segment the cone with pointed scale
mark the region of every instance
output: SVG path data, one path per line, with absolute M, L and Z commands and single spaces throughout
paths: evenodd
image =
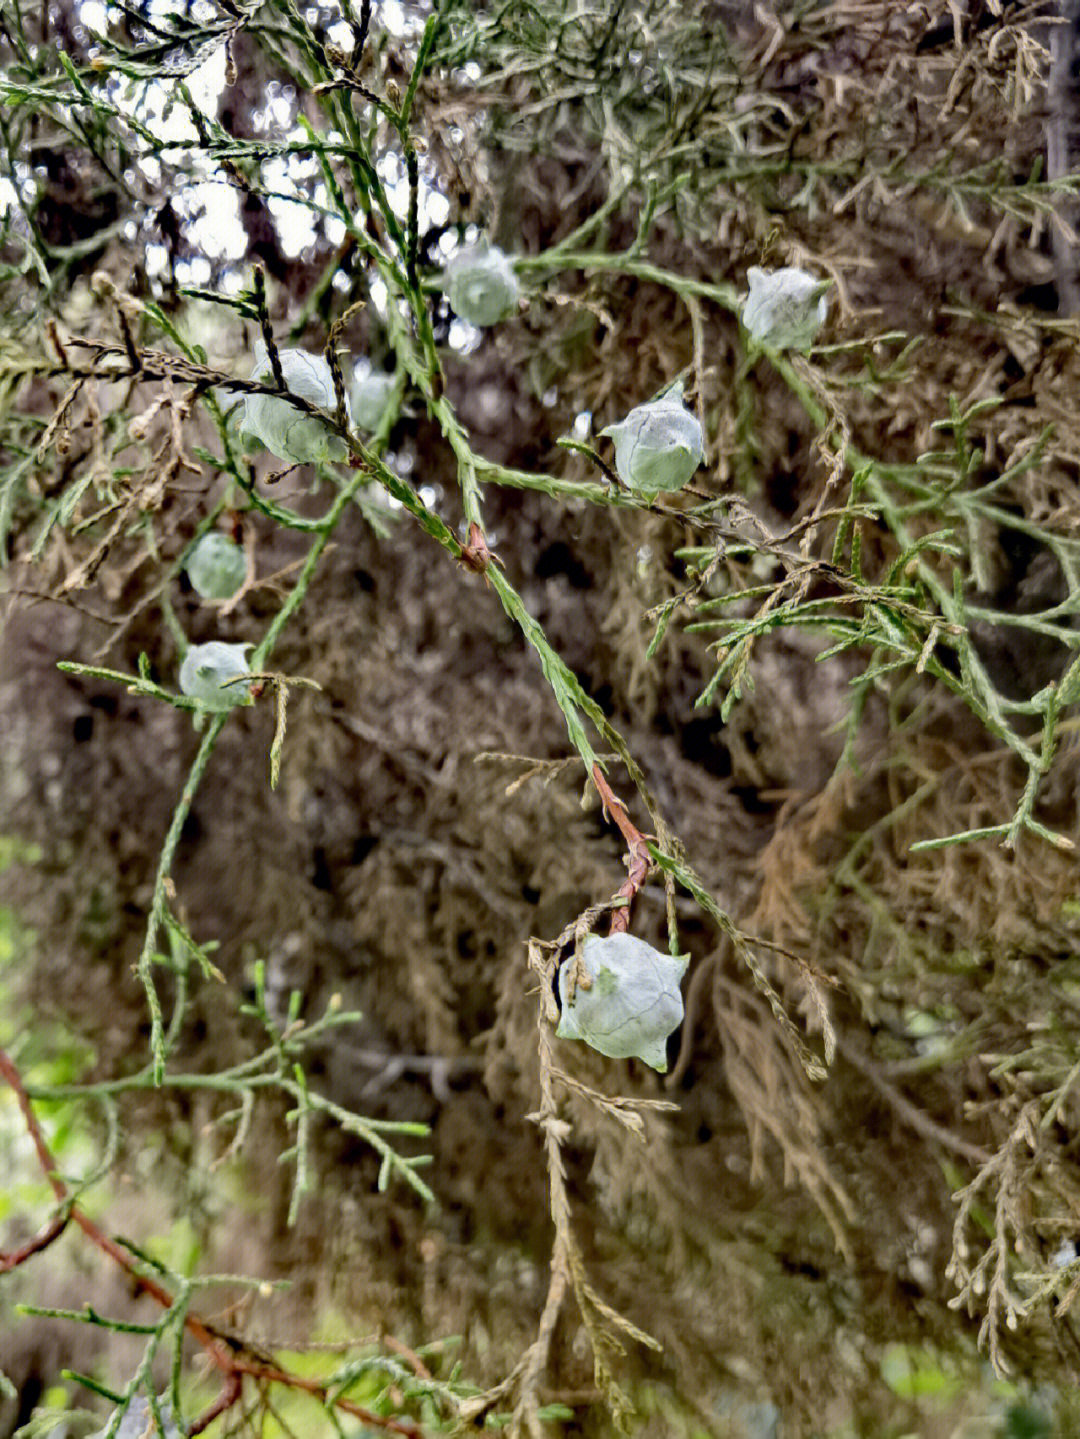
M 312 463 L 341 460 L 347 452 L 345 442 L 319 419 L 298 409 L 287 400 L 264 394 L 245 395 L 239 422 L 240 435 L 254 437 L 276 456 L 297 463 Z M 332 372 L 325 357 L 297 349 L 283 349 L 278 352 L 286 388 L 295 395 L 333 413 L 337 406 Z M 265 344 L 259 339 L 254 347 L 255 363 L 250 379 L 273 384 L 273 371 Z
M 629 488 L 645 494 L 679 490 L 689 481 L 704 458 L 702 429 L 698 420 L 683 404 L 683 388 L 680 381 L 658 399 L 634 408 L 622 422 L 608 426 L 599 433 L 613 439 L 615 446 L 615 467 L 619 476 Z
M 507 316 L 517 304 L 520 287 L 510 259 L 503 251 L 483 240 L 459 250 L 449 259 L 444 271 L 443 287 L 447 291 L 451 307 L 459 317 L 478 327 L 492 326 Z
M 251 646 L 247 643 L 235 644 L 215 641 L 189 647 L 181 666 L 179 680 L 181 692 L 197 700 L 203 709 L 214 712 L 223 712 L 247 701 L 249 697 L 249 686 L 241 683 L 232 684 L 228 683 L 250 673 L 245 651 Z
M 246 576 L 247 564 L 243 551 L 226 535 L 217 530 L 201 537 L 188 555 L 186 569 L 193 588 L 200 597 L 206 599 L 228 599 L 240 588 Z
M 637 1057 L 661 1073 L 667 1071 L 666 1040 L 683 1020 L 684 1009 L 680 985 L 689 959 L 664 954 L 630 934 L 614 934 L 607 937 L 587 936 L 581 952 L 579 969 L 591 982 L 587 989 L 579 981 L 569 999 L 571 960 L 564 962 L 557 977 L 562 1014 L 556 1034 L 562 1039 L 581 1039 L 602 1054 L 617 1058 Z
M 772 272 L 753 266 L 748 271 L 749 292 L 743 304 L 742 319 L 746 330 L 761 345 L 774 350 L 792 349 L 802 351 L 809 350 L 827 314 L 826 292 L 829 284 L 796 267 L 785 267 Z

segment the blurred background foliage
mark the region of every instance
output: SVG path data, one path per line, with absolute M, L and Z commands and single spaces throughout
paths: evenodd
M 607 1435 L 624 1398 L 640 1435 L 1068 1435 L 1076 1432 L 1080 1218 L 1077 812 L 1078 472 L 1077 14 L 1071 0 L 788 3 L 296 3 L 292 0 L 0 0 L 0 540 L 4 605 L 0 1029 L 71 1192 L 87 1215 L 241 1350 L 324 1389 L 255 1382 L 208 1433 L 474 1432 L 498 1420 L 521 1432 Z M 561 1160 L 576 1242 L 595 1293 L 662 1344 L 660 1353 L 567 1301 L 544 1337 L 542 1374 L 529 1371 L 551 1278 L 553 1188 L 537 1113 L 545 1071 L 527 939 L 550 941 L 623 881 L 623 842 L 585 789 L 568 719 L 602 712 L 596 752 L 627 746 L 642 786 L 609 760 L 613 785 L 664 860 L 635 902 L 633 932 L 691 955 L 685 1014 L 666 1077 L 562 1043 Z M 163 1392 L 190 1423 L 218 1394 L 175 1315 L 170 1327 L 73 1225 L 1 1280 L 0 1434 L 100 1432 L 119 1395 Z M 282 345 L 338 349 L 399 381 L 367 472 L 244 458 L 220 376 L 247 378 L 261 313 Z M 649 505 L 610 486 L 599 431 L 680 377 L 704 426 L 707 459 L 688 492 Z M 262 641 L 271 629 L 274 671 L 319 685 L 290 688 L 284 737 L 273 692 L 208 734 L 167 703 L 187 640 Z M 810 356 L 771 355 L 751 346 L 737 319 L 748 267 L 786 264 L 830 280 L 830 321 Z M 502 325 L 480 332 L 452 314 L 437 274 L 457 246 L 483 233 L 514 257 L 525 300 Z M 54 1201 L 10 1087 L 0 1091 L 3 1251 L 16 1252 L 48 1221 Z M 220 526 L 244 544 L 250 576 L 235 604 L 199 601 L 183 568 L 195 535 Z M 454 563 L 480 508 L 494 571 Z M 162 877 L 158 859 L 194 760 L 201 773 Z M 635 1139 L 620 1104 L 667 1101 Z M 333 1417 L 326 1384 L 370 1413 Z M 154 1030 L 147 976 L 166 1013 Z

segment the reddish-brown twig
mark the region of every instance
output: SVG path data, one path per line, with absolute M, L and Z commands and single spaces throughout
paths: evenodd
M 242 1392 L 242 1377 L 237 1371 L 227 1376 L 221 1393 L 215 1401 L 194 1420 L 188 1430 L 189 1436 L 200 1434 L 217 1418 L 240 1400 Z
M 110 1257 L 131 1279 L 137 1291 L 148 1295 L 163 1308 L 172 1310 L 174 1297 L 156 1280 L 140 1271 L 123 1247 L 103 1232 L 69 1197 L 19 1071 L 5 1051 L 0 1048 L 0 1077 L 11 1087 L 43 1171 L 63 1211 L 35 1239 L 9 1256 L 0 1256 L 0 1272 L 17 1266 L 51 1243 L 69 1222 L 76 1224 L 97 1248 Z M 197 1419 L 190 1433 L 199 1433 L 241 1399 L 244 1376 L 268 1383 L 277 1383 L 303 1391 L 325 1404 L 329 1398 L 330 1386 L 286 1371 L 256 1355 L 240 1338 L 221 1333 L 191 1311 L 185 1316 L 184 1326 L 224 1377 L 223 1389 L 217 1400 Z M 376 1414 L 346 1398 L 334 1396 L 333 1406 L 365 1423 L 411 1439 L 423 1439 L 423 1431 L 411 1421 L 401 1421 Z
M 7 1254 L 0 1253 L 0 1273 L 8 1272 L 18 1267 L 35 1254 L 45 1249 L 63 1233 L 67 1226 L 69 1218 L 67 1212 L 56 1216 L 33 1238 L 17 1249 Z
M 6 1053 L 0 1048 L 0 1074 L 13 1090 L 40 1164 L 57 1198 L 62 1201 L 66 1196 L 66 1190 L 56 1171 L 55 1164 L 17 1069 Z
M 63 1205 L 68 1199 L 67 1189 L 59 1175 L 56 1164 L 44 1136 L 19 1072 L 5 1051 L 0 1048 L 0 1075 L 13 1090 L 41 1166 L 56 1197 Z M 69 1203 L 68 1220 L 78 1226 L 93 1244 L 117 1263 L 131 1278 L 137 1290 L 146 1293 L 164 1308 L 172 1308 L 173 1296 L 158 1282 L 138 1270 L 125 1250 L 107 1235 L 74 1203 Z M 205 1350 L 218 1368 L 227 1373 L 234 1367 L 233 1358 L 204 1322 L 195 1315 L 189 1313 L 185 1326 Z
M 613 911 L 610 933 L 625 933 L 629 927 L 631 903 L 645 883 L 651 863 L 645 835 L 633 825 L 624 806 L 608 785 L 599 764 L 594 764 L 591 773 L 593 783 L 600 797 L 605 813 L 617 827 L 625 840 L 629 851 L 628 878 L 616 893 L 616 899 L 625 899 L 627 903 Z

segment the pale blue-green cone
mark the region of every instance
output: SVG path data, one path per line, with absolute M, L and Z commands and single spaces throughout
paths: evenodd
M 677 491 L 687 484 L 704 458 L 703 437 L 700 421 L 682 403 L 682 386 L 680 382 L 657 400 L 635 407 L 622 422 L 605 427 L 599 434 L 613 438 L 615 446 L 615 470 L 628 488 L 649 495 L 665 491 Z
M 262 394 L 245 395 L 239 419 L 240 436 L 253 436 L 275 455 L 295 463 L 314 463 L 341 460 L 347 453 L 346 443 L 320 420 L 299 410 L 286 400 Z M 283 349 L 278 352 L 286 388 L 295 395 L 333 413 L 337 404 L 331 370 L 325 357 L 297 349 Z M 265 344 L 259 339 L 254 348 L 255 362 L 250 379 L 273 383 L 273 373 Z
M 630 934 L 615 934 L 608 937 L 588 936 L 582 948 L 579 967 L 592 982 L 588 989 L 577 983 L 571 1003 L 568 996 L 573 959 L 564 962 L 557 977 L 562 1015 L 556 1032 L 559 1038 L 582 1040 L 599 1052 L 613 1058 L 636 1057 L 660 1072 L 667 1071 L 666 1040 L 682 1021 L 684 1013 L 680 984 L 688 963 L 687 957 L 672 958 Z
M 155 1426 L 149 1401 L 144 1395 L 135 1395 L 123 1415 L 116 1433 L 116 1439 L 141 1439 L 147 1435 L 159 1439 L 159 1433 Z M 159 1405 L 164 1425 L 164 1432 L 160 1439 L 181 1439 L 180 1431 L 172 1417 L 171 1406 L 168 1399 L 162 1398 Z M 103 1439 L 109 1428 L 108 1422 L 103 1428 L 90 1439 Z
M 201 707 L 211 712 L 223 712 L 248 701 L 251 687 L 244 683 L 228 684 L 226 682 L 249 674 L 250 670 L 245 652 L 251 646 L 247 643 L 233 644 L 215 641 L 189 647 L 180 669 L 179 682 L 182 693 L 198 701 Z
M 397 382 L 394 376 L 383 372 L 373 371 L 355 381 L 351 391 L 350 401 L 354 425 L 360 432 L 371 433 L 378 429 Z
M 752 266 L 748 271 L 749 293 L 743 303 L 742 320 L 747 331 L 759 344 L 774 350 L 792 349 L 804 352 L 811 347 L 827 315 L 826 292 L 830 285 L 795 267 L 786 267 L 771 272 Z
M 516 307 L 520 291 L 519 283 L 510 260 L 503 251 L 483 240 L 458 250 L 447 263 L 443 275 L 442 284 L 448 295 L 451 307 L 460 318 L 478 327 L 494 326 Z
M 199 596 L 205 599 L 228 599 L 237 592 L 243 583 L 247 572 L 247 563 L 242 550 L 226 535 L 217 530 L 201 537 L 188 556 L 185 567 L 192 585 Z

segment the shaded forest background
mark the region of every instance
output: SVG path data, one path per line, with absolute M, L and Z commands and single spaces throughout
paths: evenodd
M 609 1434 L 625 1395 L 630 1433 L 731 1435 L 1076 1434 L 1080 1217 L 1077 811 L 1078 467 L 1077 17 L 1068 3 L 527 4 L 82 4 L 0 5 L 0 135 L 7 186 L 0 232 L 0 508 L 5 626 L 0 704 L 4 928 L 0 1030 L 66 1171 L 96 1176 L 80 1203 L 177 1277 L 224 1272 L 270 1283 L 196 1291 L 193 1305 L 241 1342 L 317 1376 L 369 1352 L 371 1414 L 467 1433 L 501 1410 L 520 1433 Z M 375 476 L 345 508 L 274 651 L 272 669 L 319 685 L 290 690 L 279 785 L 267 781 L 278 718 L 273 691 L 224 726 L 178 837 L 156 967 L 176 1075 L 221 1076 L 266 1044 L 266 1025 L 359 1010 L 360 1021 L 321 1028 L 302 1052 L 307 1088 L 369 1119 L 430 1126 L 400 1147 L 429 1155 L 427 1204 L 355 1130 L 309 1115 L 300 1177 L 294 1102 L 274 1091 L 237 1132 L 236 1093 L 146 1077 L 152 1023 L 138 966 L 163 842 L 201 740 L 186 712 L 58 661 L 105 667 L 174 690 L 183 640 L 259 641 L 298 582 L 311 534 L 279 516 L 321 517 L 349 474 L 222 455 L 232 433 L 191 378 L 100 370 L 102 347 L 164 352 L 246 379 L 257 335 L 256 265 L 278 343 L 340 349 L 400 376 L 400 409 L 378 441 L 386 468 L 465 543 L 464 451 L 479 457 L 485 539 L 523 606 L 628 746 L 650 802 L 611 755 L 609 779 L 637 823 L 708 898 L 658 864 L 633 906 L 632 931 L 664 949 L 670 919 L 691 962 L 666 1076 L 561 1042 L 560 1146 L 575 1237 L 594 1293 L 663 1346 L 656 1353 L 568 1290 L 535 1376 L 521 1370 L 551 1295 L 552 1182 L 541 1109 L 544 997 L 526 942 L 553 940 L 625 881 L 624 847 L 568 738 L 565 704 L 489 577 L 441 550 Z M 73 1369 L 122 1394 L 146 1338 L 15 1310 L 17 1303 L 150 1319 L 128 1276 L 73 1227 L 1 1280 L 0 1434 L 14 1433 L 39 1403 L 93 1404 L 60 1374 Z M 613 488 L 599 431 L 682 376 L 708 454 L 689 493 L 646 503 Z M 748 266 L 789 264 L 831 281 L 829 322 L 808 358 L 757 351 L 737 320 Z M 436 278 L 454 244 L 480 232 L 516 259 L 524 300 L 504 323 L 478 333 L 454 318 Z M 181 567 L 207 518 L 243 540 L 255 581 L 225 609 L 198 600 Z M 0 1216 L 9 1254 L 48 1221 L 51 1201 L 16 1107 L 5 1100 L 2 1138 L 16 1182 Z M 441 366 L 437 384 L 401 365 L 412 332 L 373 251 L 395 252 L 378 186 L 398 223 Z M 207 1431 L 281 1433 L 266 1384 Z M 192 1342 L 177 1343 L 191 1418 L 215 1398 Z M 673 1102 L 630 1131 L 615 1100 Z M 349 146 L 371 164 L 367 199 L 350 189 Z M 318 1407 L 290 1418 L 300 1433 L 333 1433 Z M 175 112 L 189 131 L 154 148 Z

